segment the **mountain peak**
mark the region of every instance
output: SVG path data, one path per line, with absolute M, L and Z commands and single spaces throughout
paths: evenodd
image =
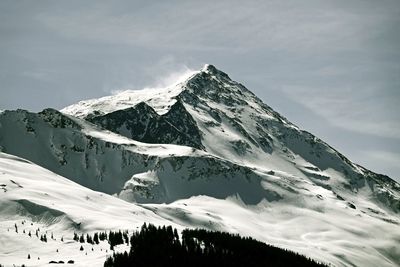
M 216 67 L 213 65 L 209 64 L 205 64 L 202 69 L 201 71 L 206 72 L 214 72 L 218 71 Z
M 228 79 L 230 79 L 228 75 L 224 72 L 216 68 L 214 65 L 210 64 L 205 64 L 201 70 L 200 73 L 204 73 L 213 75 L 218 76 L 222 76 Z

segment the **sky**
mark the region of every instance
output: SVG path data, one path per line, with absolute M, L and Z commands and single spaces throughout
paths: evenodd
M 355 162 L 376 172 L 386 174 L 400 181 L 400 0 L 319 0 L 207 1 L 48 1 L 0 0 L 0 109 L 15 109 L 20 108 L 36 111 L 49 107 L 60 109 L 81 100 L 109 95 L 116 91 L 165 85 L 189 70 L 201 69 L 205 63 L 212 64 L 246 86 L 270 106 L 297 125 L 322 139 Z

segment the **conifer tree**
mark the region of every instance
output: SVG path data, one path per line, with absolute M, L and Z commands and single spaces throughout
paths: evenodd
M 91 236 L 88 234 L 87 234 L 86 238 L 86 242 L 92 244 L 93 244 L 93 240 Z
M 128 231 L 126 231 L 123 233 L 123 237 L 124 239 L 126 244 L 130 244 L 129 243 Z
M 99 236 L 97 232 L 96 234 L 95 232 L 94 237 L 93 239 L 94 243 L 99 244 Z
M 43 242 L 47 242 L 47 238 L 46 234 L 42 235 L 41 234 L 40 240 Z

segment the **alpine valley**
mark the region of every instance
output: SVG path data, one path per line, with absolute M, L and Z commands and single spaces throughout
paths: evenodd
M 267 105 L 245 87 L 211 65 L 205 65 L 201 70 L 193 72 L 184 79 L 166 88 L 124 91 L 111 96 L 83 101 L 60 110 L 48 109 L 35 113 L 24 110 L 2 111 L 0 117 L 0 263 L 6 265 L 47 266 L 51 260 L 73 260 L 75 266 L 102 266 L 108 256 L 113 254 L 106 242 L 101 242 L 91 250 L 89 244 L 84 244 L 84 251 L 79 249 L 82 244 L 73 240 L 74 233 L 82 234 L 122 229 L 130 231 L 137 230 L 144 222 L 156 225 L 170 225 L 179 230 L 186 228 L 199 228 L 228 232 L 252 237 L 268 244 L 296 252 L 326 264 L 337 266 L 400 266 L 400 185 L 389 177 L 375 173 L 354 163 L 332 147 L 310 133 L 300 129 Z M 45 243 L 32 234 L 38 230 L 52 237 Z M 120 245 L 114 249 L 121 252 L 127 249 L 125 245 Z

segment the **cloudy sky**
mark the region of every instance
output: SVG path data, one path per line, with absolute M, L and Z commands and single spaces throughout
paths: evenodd
M 268 104 L 297 125 L 320 137 L 354 161 L 376 172 L 387 174 L 396 179 L 400 178 L 400 0 L 334 0 L 284 1 L 280 0 L 244 1 L 30 1 L 1 0 L 0 5 L 0 109 L 22 108 L 35 111 L 48 107 L 61 108 L 80 100 L 108 95 L 117 90 L 134 89 L 165 84 L 189 69 L 200 69 L 204 63 L 213 64 L 250 89 Z

